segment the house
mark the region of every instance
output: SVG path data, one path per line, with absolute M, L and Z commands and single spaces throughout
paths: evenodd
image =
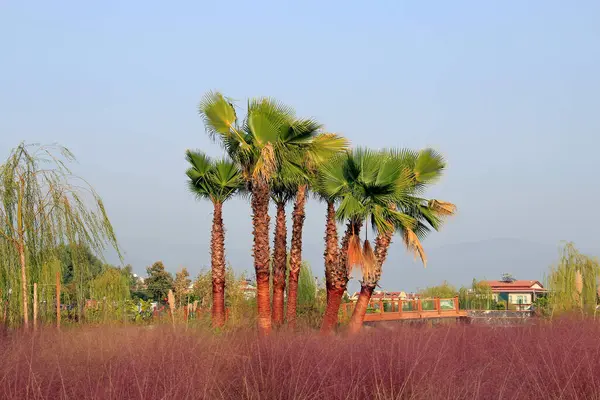
M 388 301 L 402 299 L 400 300 L 405 300 L 410 297 L 403 291 L 396 291 L 392 292 L 384 291 L 374 291 L 371 297 L 371 301 Z M 354 302 L 358 300 L 360 292 L 355 292 L 349 299 Z
M 539 281 L 535 280 L 525 280 L 503 279 L 504 280 L 484 281 L 480 282 L 490 286 L 494 300 L 498 302 L 505 302 L 508 309 L 515 309 L 520 311 L 529 310 L 537 298 L 541 295 L 546 293 L 547 291 Z
M 256 287 L 250 279 L 245 279 L 247 280 L 242 280 L 240 283 L 240 287 L 243 294 L 246 300 L 257 297 L 256 296 L 256 292 L 257 288 Z

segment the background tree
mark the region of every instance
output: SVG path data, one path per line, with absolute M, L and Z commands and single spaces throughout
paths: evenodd
M 209 199 L 213 204 L 214 213 L 211 234 L 211 264 L 213 293 L 212 320 L 214 326 L 219 327 L 225 323 L 225 284 L 226 280 L 225 259 L 225 233 L 222 215 L 223 203 L 232 197 L 242 187 L 242 177 L 239 169 L 234 163 L 226 159 L 214 161 L 200 151 L 186 151 L 186 157 L 191 167 L 185 172 L 189 179 L 188 184 L 190 191 L 199 199 Z
M 561 256 L 559 261 L 556 266 L 551 267 L 547 279 L 547 283 L 549 291 L 548 297 L 549 305 L 552 315 L 577 310 L 583 312 L 593 313 L 597 304 L 598 281 L 600 277 L 600 264 L 598 260 L 580 253 L 573 243 L 566 243 L 561 251 Z
M 12 303 L 20 304 L 24 326 L 28 327 L 30 296 L 29 283 L 32 278 L 42 285 L 52 284 L 56 278 L 50 276 L 57 272 L 59 255 L 57 250 L 62 243 L 71 249 L 72 272 L 78 309 L 81 314 L 87 288 L 85 284 L 89 264 L 85 259 L 83 249 L 88 248 L 97 255 L 101 255 L 107 244 L 114 248 L 120 256 L 116 238 L 100 197 L 86 181 L 73 174 L 67 165 L 75 159 L 69 150 L 60 146 L 45 146 L 20 144 L 0 167 L 0 259 L 2 263 L 2 281 L 6 289 L 19 286 L 22 290 L 14 292 L 17 296 Z
M 151 266 L 147 268 L 147 278 L 144 280 L 147 286 L 147 290 L 151 297 L 160 304 L 165 304 L 168 293 L 169 290 L 173 288 L 173 276 L 167 271 L 166 271 L 162 261 L 157 261 Z
M 120 302 L 130 298 L 129 283 L 127 277 L 120 268 L 112 267 L 108 267 L 103 272 L 90 282 L 91 298 L 98 300 L 105 301 L 109 303 Z
M 431 286 L 424 289 L 420 293 L 421 298 L 452 298 L 459 294 L 455 286 L 452 285 L 445 281 L 441 285 L 435 286 Z
M 183 267 L 180 271 L 176 272 L 176 275 L 173 287 L 174 291 L 175 301 L 179 308 L 185 300 L 187 305 L 187 298 L 189 290 L 189 287 L 191 283 L 191 279 L 189 279 L 189 274 L 187 268 Z
M 500 304 L 506 309 L 506 304 L 503 303 L 496 303 L 491 287 L 486 282 L 473 279 L 470 289 L 462 286 L 459 291 L 459 307 L 462 309 L 489 310 L 498 308 Z

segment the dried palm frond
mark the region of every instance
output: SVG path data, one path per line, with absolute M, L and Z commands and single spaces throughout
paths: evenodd
M 267 143 L 261 150 L 260 158 L 257 161 L 254 170 L 253 177 L 260 177 L 268 181 L 272 176 L 277 168 L 277 162 L 274 149 L 272 143 Z
M 457 209 L 456 205 L 452 203 L 433 199 L 429 201 L 428 207 L 439 216 L 451 216 L 455 214 Z
M 363 260 L 363 256 L 361 244 L 359 236 L 355 234 L 350 236 L 348 247 L 347 268 L 348 274 L 352 273 L 352 269 L 358 267 L 362 268 Z
M 415 259 L 419 256 L 425 268 L 426 267 L 427 261 L 425 252 L 421 244 L 419 239 L 415 233 L 415 232 L 410 229 L 405 228 L 403 232 L 403 240 L 406 247 L 408 251 L 414 254 Z
M 365 240 L 363 248 L 362 259 L 363 257 L 362 270 L 363 278 L 363 282 L 368 282 L 372 283 L 376 279 L 375 274 L 377 266 L 377 260 L 371 245 L 369 241 Z

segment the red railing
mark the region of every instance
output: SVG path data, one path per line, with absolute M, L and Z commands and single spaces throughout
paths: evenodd
M 414 319 L 431 318 L 462 317 L 467 315 L 466 311 L 460 310 L 459 305 L 458 297 L 453 298 L 413 299 L 408 299 L 370 300 L 366 316 L 364 321 L 378 321 L 393 320 Z M 342 311 L 346 318 L 350 318 L 355 306 L 355 302 L 343 304 Z

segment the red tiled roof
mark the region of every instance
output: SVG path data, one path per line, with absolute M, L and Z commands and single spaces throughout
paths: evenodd
M 400 291 L 389 292 L 387 291 L 376 291 L 372 293 L 371 299 L 390 298 L 399 298 L 403 293 L 408 297 L 406 298 L 410 298 L 411 295 L 414 296 L 414 294 L 412 294 Z M 360 293 L 361 292 L 354 292 L 354 294 L 350 297 L 359 297 Z
M 499 281 L 481 281 L 488 285 L 493 289 L 498 289 L 510 291 L 519 290 L 544 290 L 543 285 L 539 281 L 533 280 L 516 280 L 511 282 Z M 532 286 L 536 284 L 542 288 L 540 289 L 532 289 Z

